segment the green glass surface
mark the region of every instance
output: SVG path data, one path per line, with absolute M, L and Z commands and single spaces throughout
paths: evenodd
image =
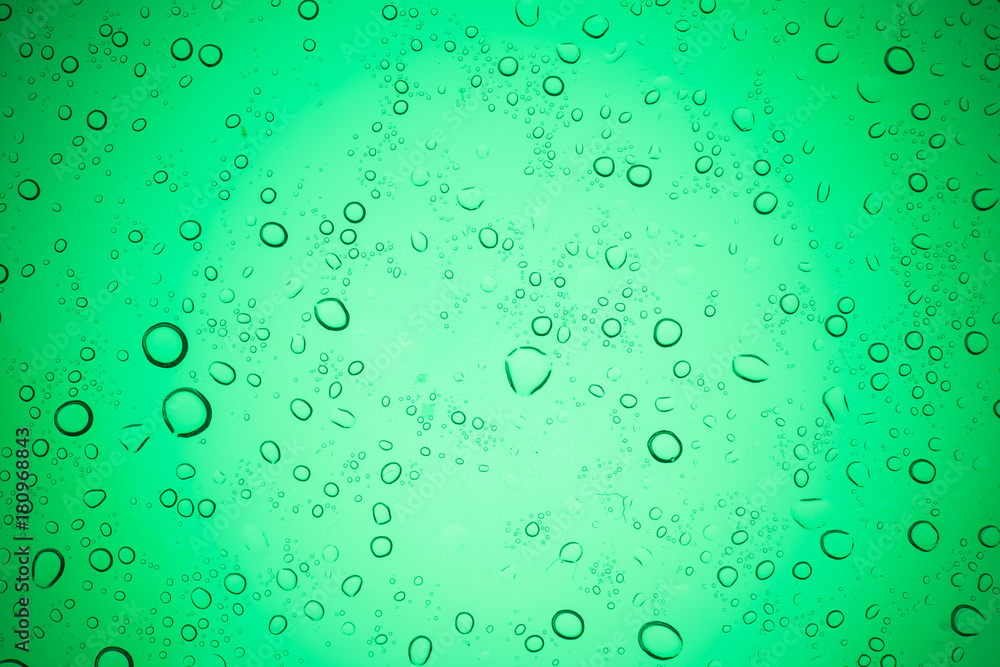
M 211 0 L 135 3 L 104 0 L 7 0 L 0 20 L 0 666 L 545 666 L 994 667 L 1000 659 L 1000 206 L 1000 4 L 996 1 L 525 0 L 415 2 Z

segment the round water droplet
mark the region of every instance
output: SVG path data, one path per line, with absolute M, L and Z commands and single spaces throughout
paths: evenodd
M 626 177 L 630 184 L 637 187 L 644 187 L 650 183 L 652 174 L 650 168 L 645 165 L 638 164 L 630 167 L 626 173 Z
M 561 638 L 569 640 L 574 640 L 579 638 L 584 633 L 584 622 L 582 617 L 575 611 L 568 609 L 563 609 L 555 613 L 552 618 L 551 623 L 552 628 L 555 634 Z
M 841 530 L 831 530 L 824 532 L 821 536 L 820 543 L 822 551 L 829 557 L 836 560 L 841 560 L 848 557 L 853 551 L 854 545 L 854 538 L 846 532 Z
M 87 404 L 79 400 L 71 400 L 61 405 L 54 413 L 54 423 L 59 432 L 64 435 L 74 437 L 86 433 L 92 425 L 94 419 L 92 410 Z
M 719 569 L 717 573 L 717 578 L 720 584 L 725 587 L 730 587 L 734 585 L 738 578 L 738 573 L 736 569 L 730 566 L 724 566 Z
M 359 202 L 353 201 L 346 204 L 343 213 L 345 219 L 352 223 L 359 223 L 364 220 L 366 213 L 365 207 Z
M 638 642 L 641 649 L 648 655 L 657 660 L 665 660 L 677 657 L 682 650 L 683 642 L 679 633 L 673 626 L 661 621 L 649 621 L 642 626 L 638 632 Z
M 211 407 L 205 396 L 197 390 L 192 388 L 182 388 L 173 391 L 166 396 L 162 404 L 162 415 L 165 423 L 170 431 L 180 437 L 187 438 L 199 434 L 209 427 L 212 417 Z
M 247 582 L 244 576 L 239 573 L 229 573 L 224 580 L 224 586 L 231 594 L 238 595 L 246 590 Z
M 557 55 L 562 61 L 568 64 L 574 64 L 579 61 L 581 54 L 581 50 L 578 45 L 571 43 L 562 43 L 557 46 Z
M 548 335 L 551 331 L 553 324 L 551 318 L 544 316 L 538 316 L 532 321 L 531 326 L 532 330 L 535 335 L 542 336 Z
M 654 327 L 653 335 L 654 341 L 659 347 L 670 347 L 678 343 L 682 336 L 683 331 L 681 325 L 677 320 L 670 318 L 663 318 L 658 321 Z
M 262 242 L 266 245 L 274 248 L 283 246 L 288 240 L 287 230 L 280 224 L 276 222 L 267 222 L 259 229 L 259 236 Z
M 936 469 L 933 463 L 925 459 L 917 459 L 911 463 L 909 470 L 909 474 L 914 481 L 921 484 L 928 484 L 932 482 L 936 475 Z
M 40 194 L 40 186 L 34 179 L 25 179 L 20 182 L 17 189 L 18 194 L 25 200 L 30 201 L 37 199 Z
M 325 608 L 317 600 L 310 600 L 304 605 L 303 610 L 305 616 L 314 621 L 319 621 L 325 616 Z
M 817 47 L 815 54 L 816 59 L 821 63 L 828 64 L 835 62 L 839 57 L 840 53 L 838 47 L 831 43 L 825 43 Z
M 373 555 L 377 558 L 383 558 L 387 556 L 391 553 L 393 545 L 391 539 L 385 536 L 377 536 L 370 541 L 370 549 Z
M 205 44 L 199 49 L 198 56 L 201 63 L 207 67 L 215 67 L 221 62 L 223 55 L 221 48 L 214 44 Z
M 841 315 L 834 315 L 827 318 L 825 322 L 826 331 L 833 337 L 841 337 L 847 332 L 847 320 Z
M 539 390 L 549 379 L 552 369 L 552 361 L 542 352 L 536 348 L 528 346 L 522 346 L 515 349 L 508 354 L 505 361 L 505 367 L 508 383 L 515 393 L 521 396 L 530 396 Z
M 762 192 L 756 196 L 753 202 L 753 206 L 756 212 L 763 215 L 771 214 L 776 209 L 778 202 L 776 195 L 770 192 Z
M 981 529 L 978 534 L 978 539 L 982 545 L 988 548 L 994 548 L 1000 545 L 1000 528 L 994 525 L 988 525 Z
M 594 160 L 593 167 L 594 171 L 600 176 L 605 177 L 609 177 L 613 174 L 615 167 L 614 161 L 611 157 L 601 156 Z
M 789 293 L 782 296 L 779 302 L 779 305 L 783 312 L 790 315 L 796 313 L 800 305 L 800 301 L 797 295 Z
M 142 348 L 148 361 L 154 365 L 163 368 L 171 368 L 178 365 L 185 358 L 188 348 L 188 343 L 185 335 L 181 329 L 174 324 L 163 322 L 151 326 L 144 334 L 142 338 Z
M 179 61 L 185 61 L 191 57 L 193 53 L 193 45 L 189 39 L 182 37 L 175 40 L 172 44 L 170 50 L 173 57 Z
M 909 51 L 903 47 L 893 46 L 888 49 L 884 57 L 884 62 L 887 69 L 894 74 L 905 74 L 911 72 L 914 68 L 914 61 Z
M 94 667 L 134 667 L 134 662 L 132 656 L 123 648 L 112 646 L 108 646 L 99 651 L 95 658 Z
M 683 448 L 680 439 L 671 431 L 665 430 L 661 430 L 651 435 L 647 442 L 647 448 L 651 456 L 657 461 L 664 463 L 671 463 L 677 461 L 682 452 Z
M 733 360 L 732 365 L 732 369 L 736 376 L 746 381 L 753 383 L 757 383 L 762 382 L 768 379 L 770 374 L 770 366 L 765 360 L 758 356 L 753 354 L 742 354 L 736 356 Z
M 402 472 L 402 466 L 397 462 L 390 462 L 383 467 L 380 474 L 382 481 L 386 484 L 392 484 L 398 480 Z
M 755 566 L 755 576 L 760 580 L 765 580 L 772 576 L 775 570 L 775 566 L 772 560 L 763 560 Z
M 346 328 L 350 321 L 350 317 L 345 305 L 340 299 L 331 297 L 322 299 L 315 304 L 314 311 L 317 321 L 321 326 L 328 330 L 335 331 L 340 331 Z
M 928 521 L 921 520 L 912 524 L 908 531 L 908 540 L 914 547 L 923 552 L 929 552 L 936 547 L 939 541 L 939 535 L 938 531 L 934 525 Z
M 545 93 L 551 96 L 557 96 L 563 93 L 565 88 L 564 81 L 558 76 L 553 75 L 545 78 L 542 84 L 542 87 Z
M 500 74 L 507 77 L 513 76 L 518 70 L 518 62 L 514 57 L 506 56 L 500 60 L 497 67 Z
M 609 338 L 617 337 L 622 332 L 622 325 L 619 319 L 613 318 L 608 318 L 601 324 L 602 333 Z
M 290 410 L 295 417 L 301 421 L 305 421 L 309 419 L 313 412 L 312 406 L 305 399 L 296 398 L 291 401 L 290 406 Z

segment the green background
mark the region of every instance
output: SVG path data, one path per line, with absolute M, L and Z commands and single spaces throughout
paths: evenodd
M 672 645 L 641 628 L 664 622 L 679 635 L 672 665 L 993 665 L 1000 650 L 996 454 L 1000 425 L 997 192 L 1000 156 L 1000 6 L 995 2 L 589 1 L 336 3 L 282 0 L 148 4 L 53 0 L 0 4 L 0 357 L 3 509 L 0 656 L 30 665 L 421 665 L 420 646 L 432 646 L 427 664 L 654 665 Z M 30 653 L 14 649 L 16 497 L 15 428 L 29 427 L 32 554 L 52 548 L 66 565 L 54 584 L 51 551 L 32 573 Z M 552 616 L 568 608 L 585 619 L 582 637 L 558 637 Z M 316 303 L 336 297 L 351 319 L 334 330 Z M 168 327 L 142 345 L 145 332 L 164 322 L 184 332 L 187 354 L 177 358 Z M 664 317 L 682 326 L 677 344 L 653 336 Z M 676 433 L 680 456 L 664 458 L 658 431 Z M 69 401 L 84 401 L 94 421 L 84 428 Z

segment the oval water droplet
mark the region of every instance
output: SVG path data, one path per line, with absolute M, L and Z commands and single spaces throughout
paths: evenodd
M 418 635 L 411 640 L 408 647 L 408 656 L 410 664 L 419 667 L 425 665 L 428 661 L 431 655 L 432 649 L 432 642 L 426 635 Z
M 738 107 L 733 110 L 731 117 L 732 121 L 739 131 L 746 132 L 752 130 L 755 125 L 755 117 L 753 112 L 747 107 Z
M 456 630 L 461 634 L 469 634 L 474 627 L 474 618 L 469 612 L 461 612 L 456 615 L 455 622 Z
M 555 634 L 561 638 L 569 640 L 574 640 L 579 638 L 584 633 L 584 622 L 582 617 L 575 611 L 568 609 L 563 609 L 555 613 L 551 620 L 551 625 Z
M 540 0 L 517 0 L 515 7 L 515 14 L 518 21 L 525 27 L 533 27 L 538 23 L 540 10 Z
M 821 549 L 830 559 L 841 560 L 846 558 L 853 552 L 854 544 L 854 538 L 848 533 L 842 530 L 831 530 L 823 533 L 820 540 Z
M 914 61 L 912 56 L 906 48 L 895 46 L 888 49 L 884 57 L 884 62 L 887 69 L 894 74 L 905 74 L 911 72 L 914 68 Z
M 642 626 L 638 632 L 638 642 L 641 649 L 648 655 L 657 660 L 666 660 L 678 657 L 683 647 L 683 642 L 679 633 L 673 626 L 661 621 L 649 621 Z
M 953 609 L 950 620 L 952 629 L 958 635 L 964 637 L 969 637 L 978 635 L 986 625 L 987 621 L 981 612 L 976 608 L 966 604 L 960 604 Z
M 105 491 L 100 489 L 95 489 L 86 492 L 83 496 L 83 500 L 86 505 L 91 508 L 95 508 L 105 501 L 107 495 Z
M 230 385 L 235 381 L 236 377 L 235 369 L 227 363 L 219 361 L 211 363 L 209 367 L 209 374 L 217 383 L 224 385 Z
M 428 237 L 422 232 L 418 231 L 411 234 L 411 247 L 418 252 L 425 252 L 428 247 Z
M 347 309 L 343 302 L 338 298 L 329 297 L 322 299 L 315 304 L 314 311 L 317 321 L 323 328 L 333 331 L 340 331 L 346 328 L 351 320 Z
M 742 354 L 737 356 L 733 359 L 732 366 L 732 370 L 736 376 L 746 381 L 753 383 L 759 383 L 768 379 L 770 374 L 770 366 L 765 360 L 758 356 L 753 354 Z

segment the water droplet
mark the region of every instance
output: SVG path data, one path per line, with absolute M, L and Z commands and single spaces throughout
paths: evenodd
M 816 59 L 821 63 L 828 64 L 835 62 L 838 58 L 840 53 L 838 47 L 831 43 L 825 43 L 817 47 L 815 54 Z
M 558 76 L 553 75 L 547 77 L 543 80 L 542 87 L 545 93 L 551 96 L 557 96 L 563 93 L 565 88 L 564 81 Z
M 757 195 L 753 202 L 753 207 L 759 214 L 766 215 L 771 213 L 776 209 L 778 202 L 776 195 L 770 192 L 765 191 Z
M 615 167 L 614 160 L 610 157 L 606 156 L 602 156 L 595 159 L 593 166 L 594 171 L 600 176 L 605 177 L 609 177 L 613 174 Z
M 870 481 L 870 471 L 868 467 L 864 462 L 856 461 L 849 464 L 846 469 L 846 473 L 850 481 L 858 487 L 865 487 Z
M 411 640 L 408 647 L 408 656 L 410 664 L 419 667 L 428 663 L 432 650 L 432 642 L 426 635 L 418 635 Z
M 518 70 L 518 61 L 513 56 L 506 56 L 501 59 L 497 65 L 497 69 L 500 74 L 507 77 L 513 76 Z
M 822 533 L 820 541 L 822 552 L 832 559 L 839 560 L 847 558 L 853 552 L 854 544 L 854 540 L 852 536 L 846 532 L 841 530 L 832 530 Z
M 377 558 L 383 558 L 387 556 L 391 553 L 393 545 L 391 539 L 385 536 L 377 536 L 370 541 L 370 549 L 373 555 Z
M 659 347 L 670 347 L 678 343 L 682 336 L 683 330 L 680 324 L 677 320 L 670 318 L 663 318 L 658 321 L 654 327 L 653 335 L 654 341 Z
M 290 410 L 295 417 L 301 421 L 305 421 L 309 419 L 313 412 L 312 406 L 306 401 L 300 398 L 296 398 L 291 401 L 290 406 Z
M 411 247 L 418 252 L 425 252 L 428 247 L 428 237 L 423 233 L 418 231 L 411 234 Z
M 562 43 L 557 46 L 557 55 L 562 61 L 568 64 L 574 64 L 579 61 L 581 54 L 581 50 L 579 46 L 574 43 Z
M 162 414 L 164 421 L 171 433 L 175 433 L 178 437 L 187 438 L 203 432 L 210 424 L 212 417 L 212 411 L 209 403 L 205 396 L 197 390 L 192 388 L 182 388 L 173 391 L 164 398 L 162 405 Z
M 982 188 L 974 192 L 972 196 L 972 202 L 975 209 L 981 211 L 987 211 L 993 208 L 997 203 L 998 199 L 998 195 L 996 191 L 990 188 Z
M 523 396 L 530 396 L 539 390 L 549 379 L 552 369 L 552 362 L 545 354 L 536 348 L 528 346 L 522 346 L 515 349 L 508 354 L 505 361 L 506 376 L 509 384 L 516 394 Z
M 92 425 L 94 419 L 92 410 L 87 404 L 79 400 L 71 400 L 61 405 L 54 413 L 54 423 L 59 432 L 64 435 L 74 437 L 86 433 Z
M 18 194 L 25 200 L 30 201 L 37 199 L 40 194 L 40 186 L 34 179 L 25 179 L 20 182 L 17 189 Z
M 86 492 L 83 496 L 83 500 L 86 505 L 91 508 L 95 508 L 105 501 L 107 495 L 105 491 L 100 489 L 95 489 Z
M 217 383 L 224 385 L 230 385 L 235 381 L 236 375 L 235 369 L 225 362 L 217 361 L 209 365 L 209 374 Z
M 343 212 L 345 219 L 352 223 L 357 224 L 364 220 L 366 213 L 366 209 L 360 202 L 352 201 L 345 205 Z
M 244 592 L 247 586 L 247 582 L 244 576 L 239 573 L 229 573 L 224 580 L 224 586 L 231 594 L 238 595 Z
M 606 248 L 605 257 L 608 266 L 614 270 L 621 268 L 624 264 L 627 258 L 627 252 L 623 247 L 617 245 Z
M 314 311 L 317 321 L 323 328 L 333 331 L 340 331 L 346 328 L 350 321 L 350 317 L 345 305 L 341 300 L 337 298 L 330 297 L 322 299 L 315 304 Z
M 317 600 L 310 600 L 304 605 L 303 610 L 305 616 L 314 621 L 319 621 L 325 616 L 325 608 Z
M 745 132 L 752 130 L 755 125 L 755 115 L 748 107 L 738 107 L 733 110 L 731 117 L 734 124 L 740 131 Z
M 343 593 L 349 597 L 355 597 L 360 591 L 362 584 L 362 578 L 358 575 L 351 575 L 345 579 L 341 587 Z
M 456 630 L 461 634 L 469 634 L 474 627 L 474 618 L 469 612 L 461 612 L 456 615 L 455 622 Z
M 276 222 L 267 222 L 259 229 L 259 236 L 262 242 L 266 245 L 274 248 L 283 246 L 288 241 L 288 234 L 286 229 L 280 224 Z
M 574 640 L 579 638 L 584 633 L 584 622 L 581 616 L 577 612 L 567 609 L 565 609 L 555 612 L 550 623 L 555 634 L 561 638 L 569 640 Z
M 894 46 L 887 49 L 884 59 L 885 66 L 891 72 L 895 74 L 905 74 L 911 72 L 914 68 L 914 61 L 909 51 L 902 47 Z
M 134 667 L 134 662 L 132 657 L 125 649 L 113 646 L 108 646 L 99 651 L 95 659 L 94 667 Z
M 626 177 L 630 184 L 637 187 L 644 187 L 650 183 L 652 174 L 650 168 L 645 165 L 638 164 L 630 167 L 626 173 Z
M 954 608 L 950 617 L 952 630 L 957 634 L 963 637 L 969 637 L 978 635 L 988 622 L 980 611 L 976 608 L 966 604 L 960 604 Z
M 608 19 L 599 14 L 594 14 L 585 19 L 582 28 L 585 33 L 589 36 L 596 39 L 602 37 L 608 30 L 610 25 Z
M 756 383 L 762 382 L 768 379 L 770 374 L 770 366 L 765 360 L 758 356 L 753 354 L 742 354 L 737 356 L 733 359 L 732 366 L 733 372 L 740 378 L 749 382 Z
M 886 89 L 885 81 L 881 77 L 870 75 L 860 78 L 857 85 L 857 91 L 863 100 L 869 103 L 876 103 L 881 101 L 885 95 Z
M 485 196 L 480 188 L 472 186 L 458 191 L 456 198 L 459 204 L 463 209 L 471 211 L 477 210 L 481 207 L 485 200 Z
M 142 337 L 142 348 L 148 361 L 157 367 L 166 368 L 171 368 L 178 365 L 185 358 L 188 348 L 188 342 L 182 330 L 174 324 L 163 322 L 149 327 Z
M 273 635 L 278 635 L 285 631 L 288 625 L 287 618 L 283 615 L 278 614 L 272 617 L 268 625 L 269 632 Z
M 814 530 L 819 528 L 826 524 L 832 512 L 832 506 L 830 502 L 821 498 L 809 498 L 796 501 L 791 508 L 791 516 L 800 526 L 808 530 Z
M 642 626 L 638 632 L 638 642 L 641 649 L 648 655 L 657 660 L 665 660 L 677 657 L 682 650 L 683 642 L 679 633 L 673 626 L 661 621 L 649 621 Z
M 725 587 L 730 587 L 734 585 L 738 578 L 738 573 L 736 569 L 730 566 L 722 566 L 717 573 L 717 578 L 720 584 Z
M 37 587 L 43 589 L 51 588 L 63 574 L 65 567 L 65 559 L 59 551 L 51 548 L 39 550 L 33 560 L 31 574 L 32 580 Z
M 683 448 L 680 440 L 672 431 L 664 430 L 660 430 L 653 434 L 647 441 L 647 448 L 651 456 L 657 461 L 663 463 L 671 463 L 676 461 L 682 453 Z

